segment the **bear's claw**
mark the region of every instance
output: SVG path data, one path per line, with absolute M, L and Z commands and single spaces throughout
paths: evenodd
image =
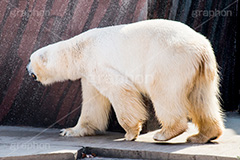
M 64 129 L 60 130 L 60 135 L 63 136 L 69 137 L 78 136 L 78 134 L 77 136 L 73 129 L 69 128 L 68 129 Z

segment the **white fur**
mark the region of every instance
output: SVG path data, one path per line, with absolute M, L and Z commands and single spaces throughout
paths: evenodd
M 216 60 L 210 44 L 206 38 L 182 23 L 166 20 L 149 20 L 131 24 L 115 26 L 90 30 L 68 40 L 59 42 L 45 47 L 32 54 L 30 63 L 28 66 L 29 73 L 33 73 L 37 76 L 37 80 L 46 85 L 58 81 L 82 79 L 83 99 L 82 112 L 77 125 L 73 128 L 63 130 L 62 135 L 73 136 L 81 136 L 94 134 L 96 130 L 104 131 L 106 129 L 111 102 L 120 124 L 126 131 L 126 140 L 132 140 L 138 137 L 141 128 L 141 124 L 147 119 L 147 113 L 141 100 L 141 93 L 150 97 L 153 103 L 158 120 L 162 123 L 162 130 L 155 135 L 153 139 L 160 140 L 168 140 L 184 132 L 187 128 L 187 116 L 190 115 L 195 123 L 199 128 L 199 134 L 189 138 L 188 141 L 195 143 L 204 143 L 212 138 L 220 136 L 223 128 L 223 124 L 218 99 L 218 77 Z M 210 131 L 206 130 L 210 127 L 214 129 Z

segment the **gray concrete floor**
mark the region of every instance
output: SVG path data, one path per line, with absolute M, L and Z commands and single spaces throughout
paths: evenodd
M 185 142 L 187 137 L 197 132 L 197 130 L 193 124 L 189 122 L 189 129 L 181 135 L 167 142 L 156 142 L 151 138 L 156 131 L 140 135 L 136 141 L 123 141 L 124 134 L 120 133 L 109 132 L 95 136 L 81 137 L 63 137 L 59 136 L 59 129 L 54 129 L 23 127 L 0 126 L 0 159 L 7 159 L 5 160 L 14 159 L 50 159 L 46 156 L 52 155 L 51 159 L 75 159 L 77 151 L 89 147 L 90 152 L 95 152 L 99 156 L 104 156 L 124 158 L 161 159 L 229 159 L 240 159 L 240 115 L 236 113 L 227 113 L 225 124 L 226 128 L 223 135 L 213 143 L 205 144 L 189 144 Z M 92 158 L 96 160 L 100 158 Z

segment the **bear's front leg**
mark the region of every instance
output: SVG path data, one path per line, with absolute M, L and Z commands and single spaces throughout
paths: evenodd
M 83 99 L 81 115 L 76 126 L 72 128 L 62 129 L 60 135 L 65 136 L 77 136 L 94 135 L 96 130 L 103 131 L 106 129 L 108 122 L 110 108 L 110 104 L 109 100 L 96 90 L 96 88 L 91 85 L 87 80 L 83 78 L 81 81 L 82 85 L 82 89 Z
M 97 89 L 110 100 L 111 103 L 116 114 L 118 122 L 123 128 L 126 132 L 125 136 L 126 140 L 135 140 L 138 136 L 141 130 L 142 124 L 146 119 L 147 115 L 145 108 L 142 101 L 142 97 L 140 93 L 137 89 L 132 81 L 117 71 L 112 68 L 105 68 L 97 67 L 99 68 L 95 70 L 97 71 L 96 77 L 91 76 L 93 78 L 92 82 Z

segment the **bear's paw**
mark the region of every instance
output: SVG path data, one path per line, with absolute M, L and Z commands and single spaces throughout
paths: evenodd
M 75 131 L 77 130 L 73 128 L 66 128 L 68 129 L 64 129 L 60 130 L 60 134 L 61 136 L 72 137 L 81 136 L 79 132 Z

